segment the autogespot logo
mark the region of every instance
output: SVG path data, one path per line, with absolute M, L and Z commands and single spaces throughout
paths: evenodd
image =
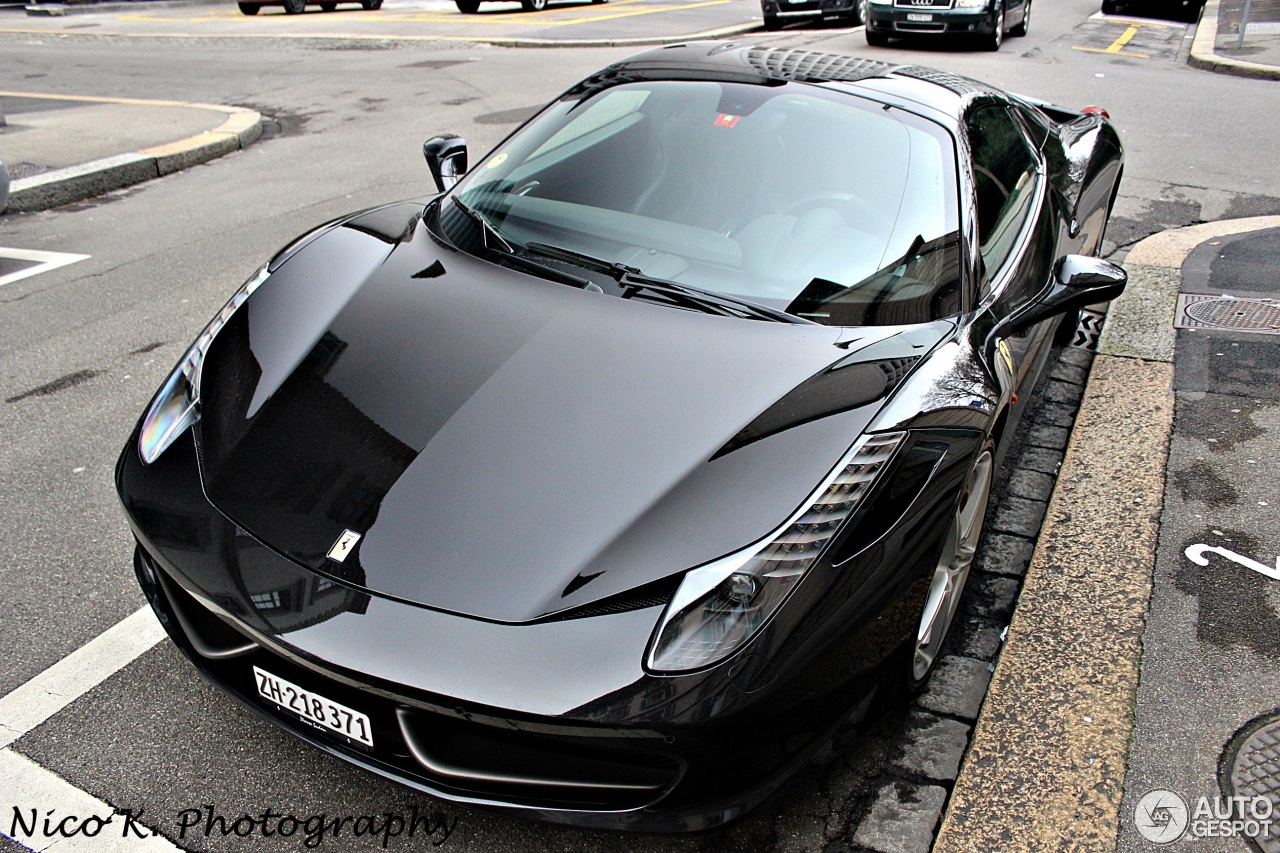
M 1139 833 L 1147 840 L 1156 844 L 1168 844 L 1179 840 L 1186 832 L 1189 822 L 1189 812 L 1187 804 L 1179 794 L 1166 790 L 1158 789 L 1150 792 L 1141 798 L 1135 809 L 1134 820 Z

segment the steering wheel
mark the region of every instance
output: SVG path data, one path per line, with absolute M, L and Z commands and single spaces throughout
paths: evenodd
M 822 207 L 826 207 L 837 211 L 849 226 L 870 234 L 879 233 L 887 222 L 888 217 L 879 209 L 859 196 L 847 193 L 823 192 L 803 197 L 790 204 L 786 211 L 787 215 L 799 217 L 812 210 Z

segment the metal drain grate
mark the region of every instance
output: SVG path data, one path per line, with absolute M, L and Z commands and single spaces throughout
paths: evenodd
M 1209 329 L 1270 334 L 1280 334 L 1280 302 L 1268 299 L 1179 294 L 1175 328 Z
M 1272 717 L 1247 730 L 1235 741 L 1238 745 L 1231 763 L 1229 780 L 1230 795 L 1249 798 L 1264 797 L 1273 802 L 1275 814 L 1280 818 L 1280 718 Z M 1251 847 L 1263 853 L 1280 853 L 1280 835 L 1273 830 L 1269 836 L 1248 839 Z

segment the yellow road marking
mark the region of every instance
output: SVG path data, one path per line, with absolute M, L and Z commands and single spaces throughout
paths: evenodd
M 53 94 L 7 91 L 0 91 L 0 97 L 31 98 L 45 100 L 52 100 L 95 103 L 109 103 L 127 105 L 182 107 L 201 109 L 210 109 L 226 113 L 249 112 L 240 108 L 217 105 L 168 100 L 156 100 L 99 96 L 87 96 L 60 94 Z M 14 32 L 38 32 L 15 30 Z M 37 31 L 46 34 L 51 31 Z
M 620 6 L 646 3 L 646 7 L 642 9 L 586 15 L 570 18 L 547 18 L 553 15 L 562 14 L 571 10 L 563 8 L 531 13 L 519 12 L 463 16 L 459 14 L 426 12 L 414 13 L 388 14 L 384 11 L 363 13 L 350 12 L 343 16 L 345 20 L 389 22 L 467 24 L 513 24 L 547 26 L 563 26 L 726 4 L 731 0 L 711 0 L 673 5 L 648 5 L 652 0 L 615 0 L 610 6 L 615 9 Z M 140 22 L 165 23 L 216 23 L 231 20 L 245 20 L 246 24 L 250 23 L 244 16 L 228 11 L 204 16 L 183 18 L 138 14 L 116 16 L 118 20 Z M 299 21 L 299 17 L 281 14 L 256 17 L 252 23 L 257 24 L 264 21 Z M 314 23 L 308 15 L 304 20 Z
M 1126 26 L 1125 31 L 1109 46 L 1105 49 L 1077 46 L 1072 46 L 1073 50 L 1126 56 L 1139 58 L 1150 59 L 1150 55 L 1125 51 L 1121 49 L 1129 43 L 1141 28 L 1150 28 L 1167 29 L 1172 27 L 1164 25 L 1139 22 L 1115 21 Z

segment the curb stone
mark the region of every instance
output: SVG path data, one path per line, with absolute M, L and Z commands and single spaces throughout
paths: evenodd
M 225 114 L 226 118 L 218 127 L 184 139 L 130 153 L 117 155 L 12 181 L 7 211 L 12 212 L 28 212 L 44 210 L 103 194 L 110 191 L 173 173 L 247 147 L 262 136 L 262 117 L 258 112 L 240 107 L 167 101 L 67 96 L 41 96 L 90 103 L 117 103 L 158 106 L 177 106 L 215 111 Z M 0 95 L 26 96 L 28 93 L 0 92 Z
M 1271 66 L 1223 56 L 1216 53 L 1217 26 L 1220 0 L 1208 0 L 1203 10 L 1192 45 L 1188 63 L 1193 67 L 1214 72 L 1261 79 L 1280 80 L 1280 67 Z

